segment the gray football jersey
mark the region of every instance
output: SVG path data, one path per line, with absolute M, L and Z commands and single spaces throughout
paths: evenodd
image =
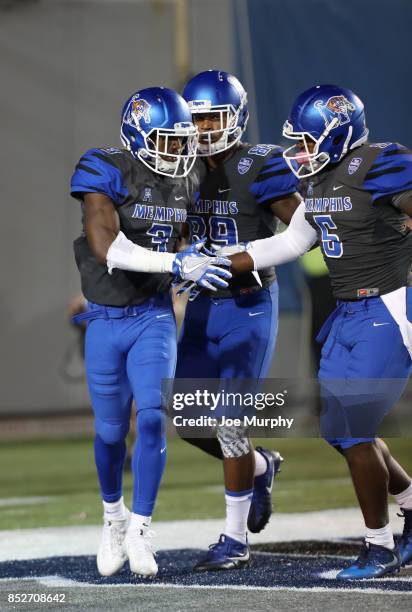
M 71 195 L 82 201 L 84 193 L 93 192 L 102 193 L 111 198 L 119 215 L 121 231 L 133 242 L 148 249 L 173 252 L 187 214 L 186 209 L 196 182 L 196 172 L 191 178 L 181 179 L 174 179 L 156 174 L 134 158 L 130 153 L 121 149 L 112 148 L 108 149 L 92 149 L 83 156 L 76 167 L 71 183 Z M 98 263 L 83 232 L 74 244 L 76 262 L 80 271 L 83 293 L 88 300 L 100 304 L 115 306 L 137 305 L 141 303 L 156 293 L 170 290 L 171 276 L 166 274 L 151 274 L 131 272 L 115 269 L 110 276 L 106 265 Z
M 294 193 L 298 187 L 298 182 L 283 159 L 281 146 L 266 144 L 253 145 L 242 142 L 229 158 L 214 169 L 208 168 L 206 162 L 200 158 L 196 163 L 200 179 L 200 184 L 189 207 L 187 220 L 190 230 L 192 240 L 196 238 L 207 238 L 207 243 L 225 246 L 272 236 L 276 231 L 277 221 L 270 209 L 270 205 L 275 199 Z M 233 278 L 229 284 L 229 289 L 212 295 L 228 295 L 232 293 L 245 293 L 258 286 L 254 277 L 250 272 Z M 275 278 L 275 268 L 271 267 L 259 272 L 264 287 L 268 286 Z
M 405 223 L 407 216 L 392 204 L 394 195 L 412 189 L 412 154 L 400 145 L 390 143 L 364 144 L 348 154 L 337 165 L 329 165 L 327 169 L 309 179 L 306 185 L 305 216 L 309 223 L 316 229 L 325 260 L 329 270 L 334 296 L 341 299 L 357 299 L 376 296 L 390 292 L 406 284 L 408 269 L 412 259 L 412 235 Z

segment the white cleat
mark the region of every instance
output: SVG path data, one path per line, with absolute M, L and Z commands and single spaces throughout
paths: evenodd
M 127 559 L 124 543 L 130 517 L 130 513 L 126 508 L 126 518 L 122 520 L 109 520 L 104 517 L 104 523 L 102 537 L 97 555 L 97 567 L 101 576 L 112 576 L 121 570 Z
M 131 572 L 140 576 L 147 577 L 155 577 L 158 572 L 158 567 L 154 557 L 151 539 L 155 535 L 153 531 L 147 531 L 143 534 L 143 530 L 135 527 L 133 529 L 129 527 L 125 540 L 125 547 L 129 562 Z

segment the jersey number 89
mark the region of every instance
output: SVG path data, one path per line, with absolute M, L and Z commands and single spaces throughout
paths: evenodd
M 230 217 L 211 216 L 209 219 L 209 236 L 212 244 L 216 244 L 222 247 L 224 246 L 237 244 L 238 240 L 238 234 L 235 220 Z M 191 239 L 202 239 L 206 237 L 207 231 L 205 220 L 199 216 L 191 215 L 187 217 L 187 221 L 190 227 Z

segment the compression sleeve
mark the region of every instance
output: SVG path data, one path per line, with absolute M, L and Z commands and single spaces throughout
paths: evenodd
M 292 217 L 290 224 L 285 231 L 272 237 L 254 241 L 250 243 L 250 247 L 248 253 L 252 258 L 254 262 L 254 270 L 258 270 L 266 268 L 273 265 L 283 264 L 294 260 L 310 249 L 317 240 L 317 231 L 309 224 L 304 215 L 306 205 L 302 202 L 296 210 Z
M 172 253 L 153 251 L 144 248 L 132 242 L 120 231 L 113 243 L 109 247 L 106 258 L 109 275 L 115 267 L 123 270 L 150 273 L 163 273 L 172 272 L 173 263 L 176 255 Z

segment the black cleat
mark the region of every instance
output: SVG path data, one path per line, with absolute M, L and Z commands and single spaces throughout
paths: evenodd
M 283 460 L 279 452 L 257 447 L 256 451 L 263 455 L 268 465 L 266 472 L 262 475 L 255 478 L 252 501 L 248 517 L 248 530 L 253 533 L 258 533 L 263 530 L 269 521 L 272 511 L 272 494 L 273 482 L 276 474 L 280 472 L 280 466 Z

